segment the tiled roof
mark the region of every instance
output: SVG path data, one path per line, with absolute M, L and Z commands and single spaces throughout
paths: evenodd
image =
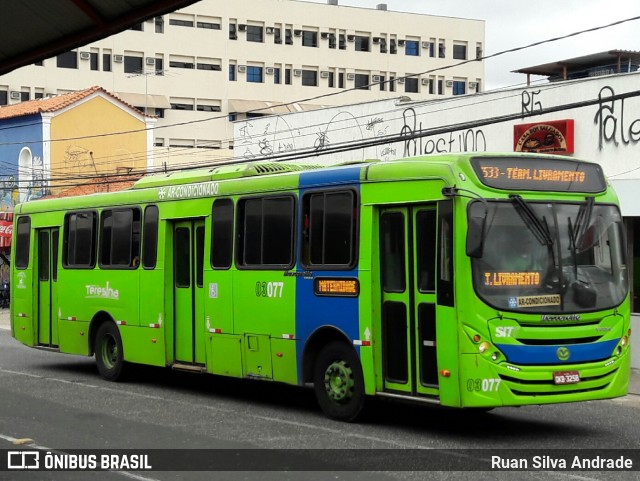
M 111 180 L 99 182 L 92 182 L 76 186 L 55 194 L 49 195 L 42 198 L 43 199 L 77 196 L 92 194 L 96 193 L 115 192 L 126 189 L 132 186 L 135 182 L 141 178 L 141 175 L 131 175 L 133 176 L 122 177 L 118 180 Z
M 113 98 L 124 105 L 142 114 L 133 106 L 124 101 L 115 95 L 110 93 L 100 86 L 93 86 L 83 90 L 62 94 L 47 98 L 26 101 L 16 104 L 0 107 L 0 119 L 5 119 L 48 112 L 54 112 L 67 107 L 97 92 L 101 92 Z

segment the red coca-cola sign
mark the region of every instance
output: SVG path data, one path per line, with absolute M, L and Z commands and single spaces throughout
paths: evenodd
M 0 220 L 0 237 L 11 238 L 13 230 L 13 225 L 11 222 L 7 221 Z

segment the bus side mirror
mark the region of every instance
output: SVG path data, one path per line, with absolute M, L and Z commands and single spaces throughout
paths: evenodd
M 485 233 L 486 216 L 481 217 L 469 217 L 466 244 L 466 255 L 472 258 L 481 258 L 483 255 L 483 245 Z

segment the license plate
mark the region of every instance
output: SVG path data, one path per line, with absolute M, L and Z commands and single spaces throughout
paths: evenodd
M 559 372 L 554 372 L 554 384 L 558 385 L 571 384 L 575 384 L 580 382 L 580 376 L 579 371 L 561 371 Z

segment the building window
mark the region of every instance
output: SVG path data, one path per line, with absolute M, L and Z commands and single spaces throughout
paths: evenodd
M 385 38 L 381 38 L 380 41 L 380 53 L 387 53 L 387 42 Z
M 98 53 L 96 52 L 91 52 L 90 55 L 90 69 L 93 71 L 97 71 L 99 70 L 98 59 Z
M 308 47 L 317 47 L 318 45 L 318 33 L 316 32 L 310 31 L 306 31 L 306 30 L 302 32 L 302 45 Z
M 406 78 L 405 79 L 405 92 L 408 93 L 418 93 L 418 79 L 413 77 L 408 77 Z
M 233 40 L 237 40 L 237 25 L 234 23 L 230 23 L 229 26 L 229 39 Z
M 392 54 L 397 54 L 397 44 L 395 39 L 391 39 L 390 42 L 389 53 Z
M 255 198 L 241 200 L 238 205 L 238 235 L 237 264 L 249 267 L 269 266 L 287 268 L 293 263 L 294 229 L 294 198 L 287 196 Z
M 263 27 L 259 26 L 248 25 L 247 27 L 246 40 L 250 42 L 257 42 L 262 43 L 264 40 L 264 31 Z
M 111 54 L 107 53 L 103 53 L 102 58 L 102 70 L 108 72 L 112 71 L 111 70 Z
M 381 91 L 385 91 L 386 89 L 386 80 L 385 76 L 382 76 L 381 74 L 379 82 L 380 90 Z
M 209 105 L 199 104 L 195 107 L 197 111 L 208 112 L 221 112 L 221 107 L 218 105 Z
M 329 48 L 332 49 L 336 49 L 337 45 L 336 41 L 336 37 L 335 34 L 331 33 L 328 36 L 329 44 Z
M 453 92 L 452 90 L 453 95 L 462 95 L 466 93 L 466 82 L 464 81 L 453 81 Z
M 40 99 L 44 98 L 44 92 L 40 91 L 36 91 L 34 95 L 34 99 Z
M 438 45 L 438 57 L 441 58 L 445 58 L 445 46 L 444 42 L 440 42 Z
M 467 60 L 467 47 L 466 45 L 454 44 L 453 47 L 453 57 L 454 59 L 463 60 Z
M 20 94 L 20 101 L 22 102 L 30 100 L 30 92 L 28 91 L 21 91 Z
M 282 39 L 281 28 L 274 28 L 274 43 L 277 44 L 282 44 Z
M 229 64 L 229 81 L 236 81 L 236 65 L 234 64 Z
M 221 71 L 221 65 L 217 64 L 205 63 L 197 63 L 195 67 L 199 70 L 220 71 Z
M 193 104 L 181 103 L 177 103 L 171 102 L 171 109 L 173 110 L 177 110 L 192 111 L 195 109 L 194 108 Z
M 154 113 L 155 116 L 159 118 L 163 118 L 165 117 L 164 112 L 165 109 L 161 108 L 155 108 Z
M 355 51 L 367 52 L 371 49 L 369 49 L 370 45 L 370 37 L 366 36 L 355 35 Z
M 419 56 L 419 42 L 417 41 L 411 40 L 407 40 L 405 43 L 405 55 L 410 56 Z
M 197 28 L 208 29 L 217 30 L 221 30 L 221 26 L 220 23 L 208 22 L 200 22 L 199 20 L 196 24 Z
M 155 69 L 154 71 L 155 75 L 159 76 L 163 76 L 164 74 L 163 59 L 159 57 L 155 59 Z
M 78 65 L 77 52 L 73 51 L 68 51 L 70 52 L 65 52 L 61 54 L 57 55 L 56 60 L 57 58 L 57 67 L 62 68 L 77 69 Z
M 318 84 L 318 73 L 317 71 L 309 70 L 302 70 L 302 85 L 305 86 L 317 86 Z
M 438 79 L 437 84 L 437 91 L 438 95 L 442 95 L 444 94 L 443 81 L 442 79 Z
M 246 77 L 247 82 L 258 83 L 263 83 L 263 68 L 256 66 L 247 66 Z
M 38 61 L 33 64 L 36 66 L 43 66 L 44 64 L 42 60 L 40 61 Z
M 143 31 L 143 24 L 141 23 L 137 23 L 129 27 L 129 30 L 139 31 Z
M 164 21 L 162 16 L 158 16 L 154 18 L 155 29 L 155 33 L 164 33 Z
M 338 75 L 338 88 L 345 88 L 345 74 L 342 72 L 341 71 Z
M 344 50 L 346 50 L 346 38 L 345 34 L 339 34 L 339 49 Z
M 293 45 L 293 36 L 292 29 L 287 28 L 286 30 L 285 28 L 285 44 L 288 45 Z
M 335 87 L 335 77 L 334 72 L 329 72 L 328 83 L 328 87 L 333 88 Z
M 274 84 L 280 84 L 281 82 L 281 68 L 277 67 L 275 67 L 274 70 Z
M 369 75 L 363 74 L 355 74 L 355 89 L 369 90 Z
M 143 73 L 143 58 L 135 56 L 128 56 L 124 55 L 124 73 Z
M 291 73 L 291 68 L 286 68 L 285 71 L 285 83 L 286 85 L 290 85 L 292 84 Z
M 170 67 L 177 68 L 190 69 L 194 69 L 194 63 L 192 62 L 178 61 L 170 61 L 169 64 Z
M 431 41 L 429 44 L 429 57 L 434 58 L 435 56 L 435 42 Z
M 170 25 L 188 27 L 194 27 L 194 22 L 189 20 L 175 19 L 170 19 L 169 22 Z

